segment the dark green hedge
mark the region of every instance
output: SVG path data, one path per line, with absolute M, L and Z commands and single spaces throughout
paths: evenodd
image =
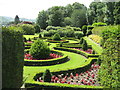
M 2 27 L 2 88 L 20 88 L 22 84 L 23 77 L 23 73 L 24 59 L 24 48 L 23 37 L 23 33 L 18 30 L 10 29 L 6 27 Z
M 55 83 L 40 82 L 35 81 L 38 77 L 43 75 L 43 73 L 38 73 L 33 77 L 28 78 L 31 79 L 29 78 L 33 79 L 25 83 L 25 87 L 28 88 L 46 88 L 51 89 L 52 87 L 52 90 L 54 89 L 57 90 L 57 89 L 62 90 L 70 89 L 71 90 L 71 89 L 78 90 L 82 90 L 86 89 L 90 90 L 97 89 L 95 90 L 103 89 L 103 87 L 101 86 L 96 86 L 82 85 L 73 85 L 69 84 Z M 61 74 L 64 74 L 73 72 L 73 74 L 80 72 L 83 72 L 89 69 L 92 63 L 93 65 L 94 61 L 95 63 L 97 59 L 95 58 L 89 58 L 85 64 L 86 65 L 81 66 L 80 68 L 70 69 L 63 71 L 59 70 L 61 71 L 54 72 L 50 72 L 55 75 Z
M 99 57 L 99 55 L 97 54 L 89 54 L 83 51 L 73 49 L 69 48 L 61 47 L 54 47 L 54 49 L 67 51 L 77 53 L 82 55 L 88 58 L 89 57 Z
M 56 53 L 61 55 L 63 56 L 58 58 L 47 60 L 31 60 L 25 59 L 24 62 L 25 62 L 24 65 L 29 66 L 47 66 L 59 64 L 66 62 L 69 60 L 67 55 L 62 54 L 59 50 L 59 52 L 54 50 L 55 51 L 51 51 L 51 52 Z
M 64 42 L 62 43 L 67 43 L 70 42 L 66 40 L 62 41 L 59 41 L 47 40 L 48 42 L 53 43 L 57 43 Z

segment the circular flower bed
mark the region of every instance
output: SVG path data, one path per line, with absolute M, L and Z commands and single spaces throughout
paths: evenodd
M 57 58 L 61 57 L 62 56 L 54 53 L 50 53 L 49 57 L 44 59 L 40 58 L 42 59 L 38 59 L 41 60 L 45 60 Z M 34 60 L 38 60 L 36 59 L 31 56 L 33 55 L 31 55 L 27 53 L 24 55 L 24 59 Z
M 100 85 L 97 80 L 97 73 L 100 67 L 100 66 L 95 63 L 93 64 L 92 64 L 90 69 L 88 71 L 81 73 L 76 73 L 74 76 L 73 73 L 68 74 L 68 72 L 66 75 L 62 74 L 58 75 L 53 75 L 51 78 L 51 83 L 65 83 L 69 84 L 82 85 L 87 85 L 100 86 Z M 40 82 L 44 82 L 42 77 L 38 77 L 37 81 Z

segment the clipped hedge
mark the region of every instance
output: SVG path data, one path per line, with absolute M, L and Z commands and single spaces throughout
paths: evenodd
M 70 41 L 64 40 L 59 41 L 51 40 L 47 40 L 47 42 L 54 43 L 62 43 L 60 42 L 64 43 L 68 43 Z
M 3 90 L 5 88 L 19 88 L 21 87 L 23 83 L 22 84 L 23 80 L 23 74 L 24 58 L 24 48 L 23 37 L 23 33 L 21 31 L 13 29 L 10 29 L 6 27 L 2 27 L 2 86 Z
M 24 65 L 27 66 L 47 66 L 59 64 L 66 62 L 69 60 L 67 55 L 62 54 L 61 52 L 56 50 L 53 50 L 50 52 L 54 53 L 56 53 L 63 56 L 58 58 L 46 60 L 32 60 L 24 59 Z M 28 51 L 27 49 L 26 51 Z
M 28 81 L 25 83 L 25 87 L 28 88 L 42 88 L 40 87 L 45 88 L 51 89 L 51 88 L 56 90 L 57 89 L 63 90 L 62 89 L 64 90 L 69 89 L 76 89 L 74 90 L 78 89 L 77 90 L 83 89 L 81 90 L 85 89 L 89 89 L 87 90 L 92 89 L 98 89 L 96 90 L 100 89 L 103 89 L 105 87 L 100 86 L 96 86 L 82 85 L 73 85 L 69 84 L 55 83 L 40 82 L 34 81 L 40 76 L 44 74 L 42 73 L 38 73 L 33 76 L 35 77 L 29 77 L 29 80 L 31 81 Z M 96 61 L 98 59 L 94 58 L 89 58 L 85 63 L 85 64 L 78 68 L 73 68 L 75 69 L 72 68 L 68 70 L 62 71 L 60 70 L 56 72 L 51 72 L 52 74 L 57 75 L 62 73 L 63 74 L 74 72 L 76 73 L 77 72 L 83 72 L 87 70 L 88 70 L 92 63 Z
M 99 57 L 99 54 L 89 54 L 83 51 L 78 50 L 69 48 L 61 47 L 54 47 L 54 49 L 67 51 L 77 53 L 82 55 L 88 58 L 91 57 Z

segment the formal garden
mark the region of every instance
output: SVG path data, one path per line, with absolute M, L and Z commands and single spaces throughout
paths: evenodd
M 120 26 L 118 21 L 113 26 L 112 22 L 98 22 L 90 21 L 91 25 L 88 25 L 82 21 L 81 21 L 80 25 L 76 24 L 71 25 L 67 17 L 65 17 L 66 25 L 61 24 L 61 22 L 51 21 L 52 17 L 56 18 L 57 15 L 61 17 L 61 14 L 54 14 L 56 13 L 49 10 L 49 13 L 52 12 L 53 14 L 49 19 L 48 25 L 45 25 L 44 22 L 39 22 L 43 20 L 39 15 L 46 15 L 45 11 L 40 12 L 38 16 L 37 24 L 32 25 L 28 24 L 20 24 L 18 23 L 14 25 L 6 26 L 2 26 L 2 68 L 3 88 L 23 88 L 32 89 L 47 90 L 51 89 L 58 90 L 69 89 L 82 90 L 87 89 L 89 90 L 94 89 L 98 90 L 107 89 L 119 90 L 117 89 L 120 88 L 120 61 L 119 62 L 120 56 Z M 61 7 L 54 7 L 50 10 L 56 10 L 57 13 Z M 81 7 L 85 10 L 84 6 Z M 103 3 L 98 3 L 101 4 Z M 91 6 L 92 8 L 92 3 Z M 74 18 L 76 17 L 71 17 Z

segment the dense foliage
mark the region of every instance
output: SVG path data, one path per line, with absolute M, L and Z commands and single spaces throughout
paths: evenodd
M 45 42 L 39 39 L 37 39 L 32 45 L 30 49 L 30 54 L 34 57 L 32 58 L 39 59 L 43 59 L 48 58 L 50 53 L 50 49 L 49 48 Z
M 43 73 L 43 78 L 44 82 L 51 82 L 51 79 L 52 75 L 49 69 L 45 69 L 47 70 Z
M 88 46 L 86 40 L 84 40 L 82 44 L 82 48 L 85 52 L 88 48 Z
M 24 34 L 29 35 L 34 35 L 35 33 L 35 29 L 33 25 L 27 24 L 23 24 L 19 26 L 22 27 L 22 28 L 24 32 Z
M 101 85 L 106 86 L 110 86 L 108 87 L 113 88 L 117 89 L 120 88 L 120 74 L 119 76 L 120 68 L 119 70 L 120 66 L 119 67 L 120 63 L 119 61 L 120 57 L 119 50 L 120 44 L 120 32 L 119 27 L 114 28 L 110 27 L 108 28 L 105 30 L 104 30 L 102 35 L 103 37 L 104 42 L 103 45 L 103 52 L 100 58 L 99 62 L 101 62 L 101 67 L 99 71 L 99 75 L 98 77 L 100 81 Z
M 24 34 L 19 30 L 13 29 L 15 28 L 2 27 L 2 86 L 3 90 L 5 88 L 20 88 L 22 86 L 23 82 L 23 74 L 24 58 L 24 52 L 23 37 L 22 35 Z

